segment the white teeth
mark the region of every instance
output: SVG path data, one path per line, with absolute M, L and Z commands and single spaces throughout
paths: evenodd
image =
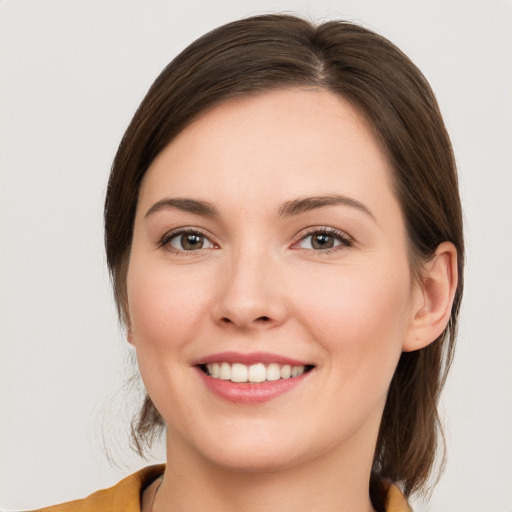
M 223 362 L 220 366 L 220 371 L 219 378 L 223 380 L 230 380 L 231 378 L 231 367 L 229 363 L 225 362 Z
M 240 383 L 243 382 L 247 382 L 248 378 L 248 367 L 245 365 L 238 363 L 234 363 L 231 367 L 231 381 Z
M 291 372 L 292 377 L 296 377 L 302 375 L 303 372 L 304 374 L 304 367 L 302 366 L 293 366 Z
M 275 381 L 280 379 L 281 377 L 281 373 L 280 366 L 276 363 L 272 363 L 270 364 L 269 364 L 266 370 L 266 375 L 267 373 L 266 379 L 269 381 Z
M 221 363 L 210 363 L 206 365 L 207 372 L 212 377 L 217 379 L 228 380 L 238 383 L 248 382 L 257 383 L 268 381 L 276 381 L 280 379 L 287 379 L 300 376 L 305 372 L 305 366 L 280 365 L 277 363 L 271 363 L 266 366 L 262 363 L 257 363 L 249 366 L 239 363 L 230 364 L 226 361 Z
M 218 363 L 214 363 L 210 365 L 209 372 L 213 377 L 218 378 L 219 378 L 220 374 L 220 366 Z
M 281 378 L 286 379 L 290 378 L 291 376 L 291 366 L 289 365 L 285 365 L 281 368 L 280 375 L 281 373 Z
M 248 381 L 251 382 L 256 383 L 265 381 L 267 378 L 267 372 L 265 366 L 261 363 L 250 365 L 248 373 Z

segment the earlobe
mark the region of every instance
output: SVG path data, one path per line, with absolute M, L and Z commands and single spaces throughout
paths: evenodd
M 134 338 L 132 326 L 129 316 L 126 313 L 125 316 L 126 336 L 126 338 L 129 344 L 134 345 Z
M 121 312 L 122 310 L 122 321 L 125 327 L 126 331 L 126 338 L 129 344 L 134 345 L 134 338 L 132 325 L 129 311 L 128 302 L 125 295 L 122 301 Z
M 443 242 L 438 247 L 434 255 L 424 266 L 422 273 L 422 278 L 415 293 L 410 329 L 403 343 L 403 351 L 407 352 L 421 349 L 433 342 L 445 329 L 449 320 L 458 280 L 457 265 L 457 250 L 451 242 Z

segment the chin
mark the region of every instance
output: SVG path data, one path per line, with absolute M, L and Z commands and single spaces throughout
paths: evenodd
M 196 436 L 189 437 L 186 449 L 193 452 L 198 461 L 202 460 L 211 466 L 228 471 L 244 473 L 259 472 L 273 472 L 292 467 L 308 457 L 303 450 L 299 451 L 297 447 L 304 446 L 304 442 L 300 442 L 297 435 L 289 436 L 293 430 L 287 429 L 287 434 L 283 433 L 281 428 L 272 428 L 268 425 L 263 425 L 259 422 L 239 422 L 235 421 L 228 430 L 211 428 L 206 434 L 203 430 Z M 169 458 L 173 458 L 173 449 L 179 450 L 184 444 L 172 436 L 168 438 Z
M 227 471 L 242 473 L 271 473 L 290 468 L 300 463 L 299 458 L 296 453 L 281 453 L 272 446 L 265 450 L 260 446 L 256 448 L 249 448 L 243 451 L 237 450 L 229 450 L 222 453 L 215 453 L 209 454 L 209 460 L 211 464 Z

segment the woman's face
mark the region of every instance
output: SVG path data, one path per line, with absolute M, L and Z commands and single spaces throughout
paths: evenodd
M 183 450 L 206 462 L 241 470 L 276 469 L 336 454 L 371 461 L 387 391 L 414 316 L 413 304 L 419 294 L 410 276 L 403 216 L 390 184 L 391 176 L 385 157 L 357 112 L 344 99 L 322 90 L 283 90 L 230 101 L 214 108 L 181 132 L 156 158 L 144 178 L 140 192 L 127 278 L 129 337 L 136 349 L 140 370 L 149 395 L 168 425 L 169 450 Z

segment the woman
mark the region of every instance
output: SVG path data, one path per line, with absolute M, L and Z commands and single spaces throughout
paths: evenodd
M 437 402 L 452 357 L 462 289 L 463 245 L 461 211 L 453 153 L 435 98 L 419 70 L 386 39 L 351 23 L 329 22 L 316 26 L 293 16 L 268 15 L 233 22 L 208 33 L 184 50 L 157 78 L 128 127 L 112 167 L 105 207 L 106 247 L 119 312 L 136 355 L 147 394 L 135 431 L 141 453 L 159 429 L 166 428 L 167 465 L 148 468 L 128 478 L 113 488 L 49 510 L 244 511 L 274 510 L 371 511 L 408 510 L 407 496 L 423 490 L 435 462 L 438 429 Z

